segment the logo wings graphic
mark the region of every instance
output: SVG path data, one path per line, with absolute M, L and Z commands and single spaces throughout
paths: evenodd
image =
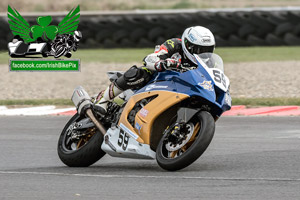
M 45 41 L 49 40 L 53 40 L 57 35 L 64 34 L 69 34 L 73 35 L 75 30 L 76 31 L 78 27 L 80 14 L 79 15 L 80 9 L 79 5 L 71 10 L 63 20 L 57 26 L 53 25 L 49 25 L 52 20 L 52 16 L 38 17 L 37 20 L 38 25 L 30 26 L 28 22 L 19 14 L 17 10 L 12 8 L 8 4 L 8 15 L 7 13 L 9 26 L 14 36 L 19 35 L 23 39 L 25 43 L 29 43 L 35 41 L 40 37 L 44 39 Z

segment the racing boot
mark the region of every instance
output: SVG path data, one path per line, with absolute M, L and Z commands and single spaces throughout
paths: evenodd
M 107 111 L 107 106 L 108 102 L 112 100 L 117 96 L 123 92 L 123 90 L 121 90 L 117 87 L 116 87 L 114 83 L 111 83 L 107 88 L 106 90 L 101 91 L 98 95 L 96 99 L 93 107 L 95 111 L 103 115 L 105 115 Z

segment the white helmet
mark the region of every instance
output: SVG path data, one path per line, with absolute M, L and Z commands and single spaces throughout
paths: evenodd
M 213 52 L 215 47 L 215 40 L 214 36 L 210 30 L 204 27 L 200 26 L 196 26 L 185 29 L 185 30 L 182 36 L 182 48 L 185 54 L 188 58 L 190 60 L 194 63 L 197 64 L 196 59 L 193 54 L 198 54 L 208 52 Z

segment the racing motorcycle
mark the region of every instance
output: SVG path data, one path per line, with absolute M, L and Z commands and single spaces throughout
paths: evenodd
M 51 47 L 51 51 L 49 52 L 43 53 L 43 57 L 53 56 L 56 58 L 60 58 L 58 57 L 64 56 L 68 58 L 70 58 L 72 55 L 71 51 L 77 51 L 80 39 L 82 38 L 82 35 L 80 31 L 74 31 L 74 35 L 69 34 L 65 34 L 57 35 L 54 40 L 50 45 Z
M 209 145 L 215 132 L 215 123 L 223 112 L 231 109 L 231 98 L 229 92 L 229 79 L 224 73 L 223 62 L 219 55 L 211 53 L 194 55 L 199 67 L 187 68 L 182 67 L 176 70 L 168 70 L 154 74 L 152 79 L 143 88 L 136 90 L 127 90 L 113 101 L 109 102 L 107 112 L 105 116 L 93 111 L 93 100 L 82 87 L 77 87 L 73 92 L 72 100 L 77 109 L 77 113 L 68 122 L 61 133 L 58 143 L 58 155 L 63 163 L 71 167 L 87 167 L 102 158 L 106 153 L 114 157 L 145 159 L 156 159 L 159 166 L 166 170 L 173 171 L 182 169 L 190 165 L 202 155 Z M 109 72 L 110 80 L 113 81 L 123 74 L 120 72 Z

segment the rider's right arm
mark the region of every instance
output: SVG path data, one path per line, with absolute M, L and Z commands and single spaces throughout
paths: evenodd
M 156 67 L 161 60 L 160 55 L 160 53 L 153 53 L 148 55 L 143 59 L 144 65 L 144 66 L 150 70 L 155 71 L 157 71 L 157 68 Z
M 151 54 L 150 54 L 143 59 L 145 67 L 146 67 L 150 70 L 162 71 L 161 68 L 163 63 L 162 62 L 168 58 L 171 58 L 172 55 L 180 51 L 181 45 L 181 39 L 177 38 L 171 38 L 173 39 L 166 40 L 162 45 L 158 45 L 155 49 L 155 52 Z

